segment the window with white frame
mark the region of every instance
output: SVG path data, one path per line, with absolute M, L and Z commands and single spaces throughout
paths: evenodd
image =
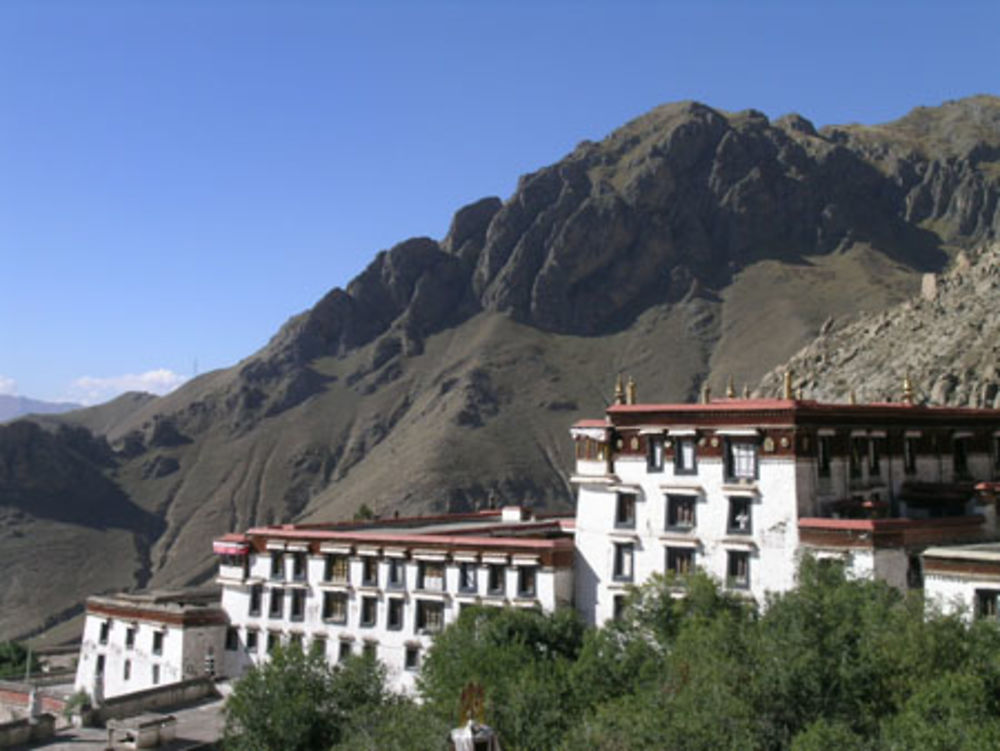
M 746 440 L 727 439 L 725 445 L 726 449 L 725 460 L 726 479 L 751 480 L 757 477 L 758 446 L 756 441 Z
M 695 474 L 697 471 L 696 443 L 694 437 L 684 437 L 675 439 L 674 464 L 674 468 L 675 474 Z

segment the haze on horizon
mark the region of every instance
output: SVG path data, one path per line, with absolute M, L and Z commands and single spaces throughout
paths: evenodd
M 1000 25 L 1000 5 L 983 2 L 820 5 L 787 2 L 625 3 L 403 4 L 224 2 L 15 2 L 0 6 L 0 171 L 0 268 L 6 270 L 0 302 L 0 393 L 94 403 L 135 388 L 164 394 L 195 372 L 229 365 L 262 346 L 284 321 L 362 270 L 377 252 L 413 235 L 444 236 L 454 210 L 485 195 L 509 196 L 519 175 L 557 160 L 583 139 L 597 139 L 660 103 L 691 98 L 724 110 L 758 109 L 773 118 L 795 110 L 818 125 L 895 120 L 914 107 L 995 90 L 994 30 Z

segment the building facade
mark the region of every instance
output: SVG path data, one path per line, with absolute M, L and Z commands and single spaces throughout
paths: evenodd
M 84 691 L 96 701 L 205 675 L 221 674 L 221 666 L 217 663 L 224 651 L 227 616 L 221 607 L 218 588 L 177 592 L 151 592 L 90 597 L 87 601 L 84 628 L 74 688 Z

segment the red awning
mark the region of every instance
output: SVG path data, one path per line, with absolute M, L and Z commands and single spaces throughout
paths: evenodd
M 213 542 L 213 553 L 223 555 L 246 555 L 249 551 L 249 544 L 240 542 L 224 541 L 217 540 Z

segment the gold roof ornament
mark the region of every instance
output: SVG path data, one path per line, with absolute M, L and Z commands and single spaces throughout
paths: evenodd
M 911 405 L 913 404 L 913 387 L 907 370 L 904 376 L 902 387 L 902 400 L 904 404 Z
M 736 394 L 734 384 L 734 380 L 732 375 L 730 375 L 728 381 L 726 391 L 726 397 L 731 399 L 735 398 Z
M 636 404 L 637 400 L 637 388 L 636 383 L 633 378 L 629 375 L 626 394 L 626 404 Z
M 800 401 L 803 400 L 804 388 L 800 385 L 796 390 L 795 395 L 795 399 Z
M 707 404 L 710 402 L 711 392 L 711 388 L 707 380 L 703 385 L 702 390 L 701 396 L 701 400 L 703 404 Z
M 616 380 L 614 391 L 614 404 L 620 405 L 625 403 L 625 396 L 622 375 L 623 374 L 619 373 Z
M 783 389 L 783 397 L 785 400 L 789 400 L 793 399 L 792 380 L 792 370 L 786 370 L 784 374 Z
M 849 393 L 848 402 L 851 406 L 857 404 L 857 401 L 855 392 L 852 388 Z
M 742 395 L 743 399 L 749 399 L 750 397 L 750 389 L 748 384 L 744 384 L 742 392 Z

